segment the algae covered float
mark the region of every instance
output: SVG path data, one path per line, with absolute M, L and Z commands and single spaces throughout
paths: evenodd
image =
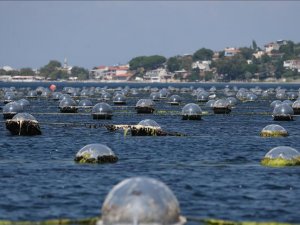
M 41 135 L 41 130 L 38 121 L 31 115 L 27 113 L 17 113 L 13 118 L 6 121 L 6 128 L 14 135 L 26 135 L 30 136 L 35 135 Z
M 300 164 L 300 154 L 296 149 L 286 146 L 279 146 L 270 150 L 264 157 L 261 162 L 262 165 L 266 166 L 275 167 L 294 166 L 299 166 Z
M 136 125 L 105 125 L 108 131 L 124 130 L 124 136 L 125 136 L 129 133 L 133 136 L 183 136 L 185 135 L 175 132 L 169 132 L 162 130 L 162 128 L 153 120 L 149 119 L 145 119 L 140 122 Z
M 118 161 L 118 157 L 115 154 L 108 146 L 101 144 L 90 144 L 85 146 L 77 152 L 77 153 L 74 160 L 79 163 L 114 163 Z

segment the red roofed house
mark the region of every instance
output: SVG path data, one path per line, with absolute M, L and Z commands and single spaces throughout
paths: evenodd
M 120 66 L 100 66 L 93 70 L 91 70 L 91 75 L 95 78 L 93 79 L 108 80 L 127 80 L 131 75 L 132 74 L 128 73 L 129 67 L 129 65 L 124 65 Z

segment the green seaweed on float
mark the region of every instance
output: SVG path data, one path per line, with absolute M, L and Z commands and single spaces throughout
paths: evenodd
M 282 131 L 262 131 L 260 134 L 260 136 L 265 137 L 284 137 L 288 136 L 288 132 Z
M 42 221 L 16 221 L 4 220 L 0 220 L 0 225 L 96 225 L 100 218 L 96 217 L 92 217 L 94 218 L 75 219 L 54 219 Z
M 300 157 L 296 157 L 298 158 L 290 159 L 276 158 L 270 159 L 272 158 L 264 158 L 261 160 L 261 164 L 264 166 L 271 167 L 278 167 L 295 166 L 300 166 Z
M 99 156 L 96 158 L 91 158 L 91 154 L 87 152 L 85 152 L 85 153 L 78 157 L 75 157 L 74 161 L 78 163 L 83 163 L 81 164 L 88 163 L 94 164 L 98 163 L 100 164 L 109 163 L 116 163 L 118 161 L 118 157 L 113 155 L 109 155 Z
M 242 222 L 236 221 L 223 220 L 217 219 L 205 219 L 201 221 L 206 225 L 293 225 L 289 223 L 275 222 L 264 222 L 246 221 L 240 221 Z
M 186 135 L 176 132 L 168 132 L 164 131 L 159 127 L 152 126 L 134 125 L 104 125 L 108 131 L 111 131 L 124 130 L 124 136 L 128 136 L 127 135 L 130 130 L 131 135 L 134 136 L 186 136 Z

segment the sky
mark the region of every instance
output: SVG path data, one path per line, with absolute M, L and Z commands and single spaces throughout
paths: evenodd
M 39 68 L 45 65 L 51 60 L 59 60 L 62 64 L 66 57 L 70 66 L 81 66 L 91 70 L 94 66 L 122 64 L 128 63 L 133 57 L 158 54 L 167 57 L 186 54 L 191 54 L 203 47 L 217 51 L 222 50 L 226 47 L 250 47 L 253 39 L 261 47 L 270 42 L 282 39 L 300 42 L 300 30 L 298 26 L 300 19 L 300 1 L 182 1 L 124 1 L 0 1 L 0 67 L 8 65 L 17 69 L 26 67 Z

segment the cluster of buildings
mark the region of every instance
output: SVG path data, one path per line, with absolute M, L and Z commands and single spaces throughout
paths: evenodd
M 100 66 L 96 67 L 90 71 L 90 79 L 104 81 L 127 81 L 131 79 L 133 75 L 130 71 L 129 64 L 124 65 L 106 66 Z M 136 77 L 135 80 L 137 81 L 160 82 L 170 81 L 175 80 L 175 77 L 179 77 L 185 79 L 189 75 L 188 71 L 184 70 L 184 69 L 176 71 L 172 73 L 167 70 L 166 66 L 158 69 L 148 71 L 141 77 Z M 282 57 L 284 54 L 279 52 L 280 47 L 287 44 L 287 41 L 283 40 L 278 40 L 278 41 L 267 43 L 269 44 L 264 45 L 264 50 L 258 50 L 252 55 L 256 58 L 259 59 L 265 55 L 274 58 Z M 216 72 L 211 66 L 212 61 L 208 60 L 201 61 L 192 62 L 191 69 L 196 69 L 199 71 L 200 75 L 206 72 Z M 33 76 L 10 76 L 4 75 L 0 76 L 0 80 L 23 80 L 28 81 L 37 80 L 41 80 L 44 78 L 38 76 L 38 71 L 34 71 L 37 73 Z M 300 59 L 295 59 L 293 60 L 288 60 L 283 62 L 283 67 L 287 69 L 300 71 Z M 232 57 L 240 53 L 240 48 L 228 47 L 224 49 L 224 57 Z M 64 71 L 70 75 L 69 80 L 76 80 L 77 78 L 71 75 L 72 66 L 69 66 L 65 58 L 63 66 L 59 69 Z M 212 60 L 218 60 L 220 52 L 215 52 L 213 56 Z M 15 70 L 8 66 L 4 66 L 2 69 L 6 71 L 10 71 Z M 252 64 L 252 60 L 247 60 L 248 64 Z
M 120 81 L 128 81 L 132 74 L 129 70 L 129 64 L 125 64 L 127 65 L 108 66 L 99 66 L 90 71 L 90 77 L 91 79 L 107 81 L 111 81 L 115 80 Z

